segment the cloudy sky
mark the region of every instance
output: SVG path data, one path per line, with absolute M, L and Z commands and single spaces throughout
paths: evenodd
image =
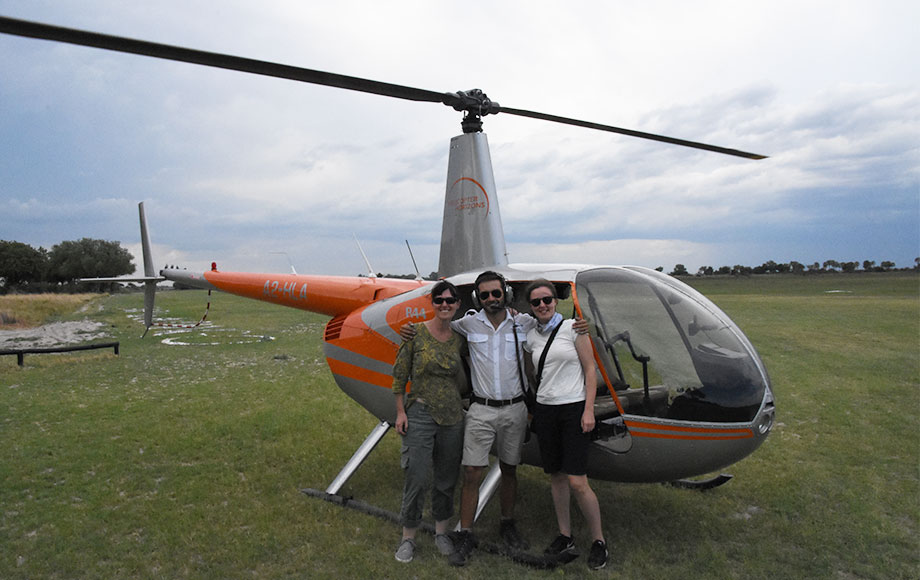
M 0 15 L 323 70 L 442 92 L 480 88 L 504 106 L 549 113 L 761 153 L 770 159 L 753 161 L 506 115 L 485 118 L 511 261 L 687 266 L 758 265 L 766 261 L 894 261 L 900 267 L 913 265 L 920 252 L 920 4 L 914 0 L 718 1 L 494 1 L 489 2 L 241 1 L 0 0 Z M 409 240 L 422 274 L 436 270 L 449 138 L 460 133 L 460 115 L 441 105 L 406 101 L 17 37 L 0 35 L 0 238 L 48 248 L 61 241 L 88 237 L 119 241 L 139 256 L 136 202 L 145 200 L 158 268 L 172 263 L 203 270 L 214 259 L 225 270 L 286 271 L 292 262 L 300 273 L 355 275 L 367 271 L 353 237 L 357 235 L 375 271 L 408 274 L 413 267 L 404 242 Z

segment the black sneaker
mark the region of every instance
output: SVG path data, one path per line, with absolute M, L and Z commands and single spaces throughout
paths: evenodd
M 606 566 L 608 559 L 608 551 L 605 542 L 597 540 L 593 542 L 591 547 L 587 562 L 588 567 L 594 570 L 598 570 L 603 568 Z
M 549 555 L 557 555 L 566 552 L 572 553 L 577 551 L 575 547 L 574 539 L 572 537 L 559 534 L 548 547 L 544 550 L 544 554 Z
M 454 552 L 449 556 L 448 561 L 450 565 L 460 567 L 465 566 L 471 553 L 477 545 L 476 539 L 470 531 L 466 530 L 462 530 L 455 533 L 453 538 Z
M 500 535 L 506 546 L 514 550 L 525 551 L 529 549 L 529 543 L 521 536 L 516 527 L 515 519 L 502 519 L 500 525 Z
M 572 537 L 559 534 L 550 545 L 544 551 L 544 555 L 557 562 L 565 564 L 575 559 L 579 555 Z

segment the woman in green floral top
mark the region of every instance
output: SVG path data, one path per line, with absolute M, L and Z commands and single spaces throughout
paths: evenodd
M 432 512 L 436 522 L 435 544 L 441 553 L 449 556 L 453 551 L 453 543 L 447 535 L 449 519 L 453 516 L 454 488 L 458 477 L 463 445 L 463 408 L 458 386 L 463 376 L 462 355 L 466 339 L 451 330 L 450 323 L 459 308 L 458 291 L 453 284 L 442 280 L 434 286 L 431 294 L 435 317 L 420 325 L 417 335 L 400 347 L 393 371 L 393 391 L 397 408 L 396 429 L 402 436 L 401 463 L 406 476 L 401 511 L 404 534 L 394 557 L 401 562 L 410 562 L 414 557 L 416 532 L 421 520 L 426 491 L 429 485 L 429 471 L 433 471 Z M 411 381 L 411 392 L 406 395 L 406 384 Z

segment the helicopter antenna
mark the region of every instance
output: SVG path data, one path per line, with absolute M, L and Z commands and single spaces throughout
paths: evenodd
M 418 267 L 410 246 L 408 240 L 405 240 L 406 244 L 416 272 L 416 280 L 422 280 Z
M 269 253 L 274 254 L 284 255 L 289 263 L 290 268 L 292 274 L 297 275 L 296 269 L 295 268 L 287 252 L 279 251 L 274 251 Z
M 353 237 L 356 244 L 364 260 L 368 270 L 368 277 L 373 278 L 377 277 L 362 247 L 355 234 L 353 232 Z

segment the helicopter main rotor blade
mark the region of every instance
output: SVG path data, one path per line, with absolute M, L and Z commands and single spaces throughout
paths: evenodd
M 646 139 L 699 149 L 756 160 L 764 159 L 768 156 L 713 145 L 622 128 L 531 111 L 500 106 L 499 112 L 520 116 L 587 128 L 603 131 L 616 133 Z
M 441 103 L 473 115 L 504 112 L 508 114 L 582 127 L 752 159 L 763 159 L 767 156 L 707 144 L 553 115 L 501 106 L 497 103 L 489 101 L 481 91 L 438 92 L 333 73 L 212 52 L 198 50 L 22 20 L 0 16 L 0 33 L 67 43 L 182 62 L 344 89 L 419 102 Z
M 442 103 L 445 94 L 426 90 L 315 70 L 229 55 L 198 50 L 98 33 L 9 18 L 0 16 L 0 32 L 20 36 L 54 41 L 207 66 L 369 93 L 415 101 Z

